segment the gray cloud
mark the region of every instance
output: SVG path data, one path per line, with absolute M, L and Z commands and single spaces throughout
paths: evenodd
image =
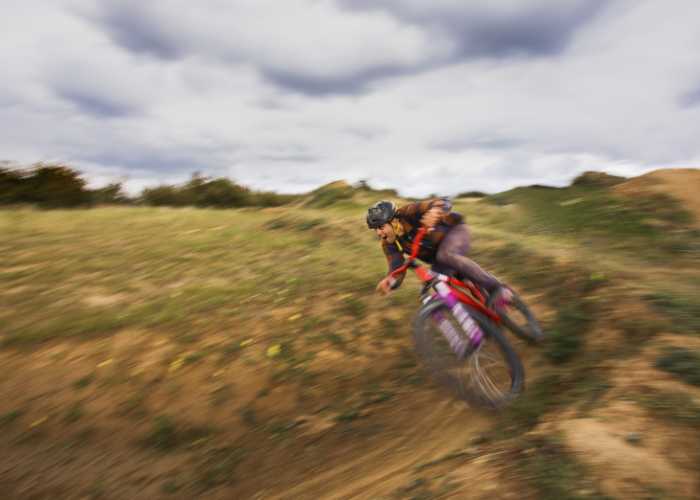
M 268 19 L 269 27 L 262 22 L 257 33 L 251 34 L 237 17 L 237 8 L 224 9 L 221 4 L 210 0 L 205 2 L 221 10 L 220 17 L 228 21 L 228 25 L 202 16 L 173 16 L 173 9 L 187 9 L 188 4 L 177 2 L 138 2 L 131 0 L 104 0 L 88 16 L 108 32 L 117 44 L 132 52 L 167 60 L 184 59 L 195 54 L 220 60 L 227 64 L 246 64 L 256 68 L 271 84 L 308 95 L 353 94 L 366 92 L 371 83 L 384 78 L 412 74 L 475 58 L 497 59 L 519 57 L 539 57 L 560 54 L 568 45 L 575 33 L 593 19 L 611 0 L 574 0 L 564 3 L 554 3 L 543 0 L 488 4 L 472 1 L 431 2 L 410 0 L 361 1 L 339 0 L 339 4 L 354 24 L 338 33 L 329 32 L 321 25 L 297 25 L 301 19 L 284 19 L 290 26 L 300 32 L 289 37 L 297 41 L 286 45 L 284 36 L 275 44 L 277 19 Z M 380 45 L 371 43 L 374 38 L 390 40 L 398 34 L 415 44 L 413 55 L 390 43 Z M 354 61 L 334 65 L 333 52 L 340 58 L 355 52 Z M 372 37 L 365 40 L 362 23 L 373 26 Z M 343 11 L 326 13 L 330 20 L 342 17 Z M 311 31 L 306 42 L 301 30 Z M 314 4 L 305 4 L 312 13 Z
M 132 147 L 129 150 L 120 150 L 116 149 L 106 152 L 88 153 L 81 155 L 76 155 L 77 160 L 89 163 L 120 166 L 119 176 L 132 177 L 144 177 L 166 181 L 173 179 L 183 179 L 195 172 L 199 172 L 203 175 L 216 175 L 226 171 L 227 165 L 220 163 L 207 155 L 198 155 L 186 150 L 180 150 L 160 151 L 156 149 L 145 147 Z
M 549 56 L 561 53 L 566 47 L 577 30 L 588 23 L 613 0 L 574 0 L 566 2 L 553 2 L 546 0 L 507 2 L 496 1 L 488 3 L 465 0 L 445 1 L 441 2 L 414 0 L 338 0 L 339 4 L 350 10 L 381 11 L 387 12 L 403 22 L 414 24 L 435 33 L 446 34 L 455 46 L 453 61 L 477 57 L 496 58 Z
M 187 41 L 185 36 L 177 36 L 177 26 L 158 16 L 157 12 L 149 8 L 145 3 L 126 0 L 122 2 L 107 1 L 102 3 L 100 9 L 89 14 L 91 18 L 101 24 L 119 45 L 135 53 L 151 55 L 163 59 L 177 59 L 185 56 L 187 52 Z
M 320 161 L 322 158 L 316 156 L 308 155 L 261 155 L 259 159 L 267 161 L 279 162 L 302 163 L 314 163 Z
M 346 29 L 346 38 L 335 37 L 321 26 L 301 26 L 298 19 L 289 18 L 269 19 L 269 27 L 262 22 L 258 30 L 250 31 L 244 20 L 236 19 L 237 11 L 235 7 L 221 9 L 220 19 L 210 16 L 193 16 L 189 18 L 173 15 L 171 2 L 155 2 L 145 3 L 132 0 L 105 0 L 92 10 L 83 14 L 106 31 L 117 44 L 130 52 L 163 60 L 181 60 L 195 55 L 215 60 L 233 69 L 237 66 L 246 65 L 252 67 L 270 83 L 279 87 L 309 95 L 322 95 L 336 93 L 352 94 L 361 92 L 373 81 L 384 77 L 422 69 L 426 64 L 424 58 L 406 62 L 406 46 L 398 49 L 389 42 L 387 47 L 373 47 L 370 40 L 363 40 L 362 20 L 354 20 L 354 25 Z M 289 25 L 292 32 L 276 42 L 275 25 L 281 21 Z M 390 26 L 372 26 L 372 38 L 384 36 L 391 41 Z M 327 13 L 331 21 L 342 18 L 342 12 Z M 354 53 L 355 61 L 339 62 L 348 53 Z M 207 0 L 211 7 L 222 8 L 222 4 L 212 0 Z M 333 45 L 323 44 L 327 35 L 332 37 Z M 175 2 L 185 10 L 189 4 L 185 2 Z M 310 36 L 305 39 L 300 30 L 310 31 Z M 313 3 L 307 3 L 309 9 L 313 8 Z
M 691 108 L 695 106 L 700 103 L 700 87 L 697 88 L 680 96 L 679 102 L 680 106 L 684 109 Z
M 506 150 L 520 147 L 526 143 L 525 141 L 494 135 L 484 135 L 479 137 L 450 140 L 445 140 L 431 145 L 430 147 L 437 150 L 442 150 L 456 153 L 464 151 L 476 149 L 497 150 Z
M 367 91 L 367 86 L 375 80 L 390 76 L 395 76 L 401 73 L 408 73 L 407 69 L 397 64 L 369 68 L 350 75 L 322 75 L 304 74 L 293 68 L 277 69 L 263 69 L 262 72 L 269 81 L 280 87 L 313 96 L 322 96 L 330 94 L 360 94 Z
M 135 112 L 138 108 L 133 105 L 117 102 L 98 95 L 94 95 L 76 90 L 66 90 L 57 90 L 58 96 L 72 102 L 91 115 L 100 118 L 112 118 L 124 116 Z

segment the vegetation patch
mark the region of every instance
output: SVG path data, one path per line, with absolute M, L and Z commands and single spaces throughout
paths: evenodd
M 673 348 L 667 355 L 657 358 L 655 362 L 656 366 L 664 370 L 677 375 L 683 380 L 691 385 L 700 386 L 700 352 L 685 348 Z
M 700 430 L 700 408 L 687 393 L 659 393 L 653 395 L 625 394 L 623 398 L 634 402 L 642 406 L 651 410 L 655 416 L 672 422 L 691 426 Z
M 200 427 L 190 424 L 185 424 L 177 422 L 166 416 L 160 416 L 154 420 L 152 429 L 143 439 L 144 445 L 155 448 L 168 451 L 184 445 L 192 443 L 199 440 L 207 440 L 212 438 L 215 434 L 214 430 L 209 427 Z
M 547 333 L 547 342 L 542 354 L 555 363 L 562 363 L 570 359 L 577 351 L 580 347 L 583 341 L 583 334 L 586 330 L 587 326 L 593 319 L 584 313 L 579 303 L 573 303 L 558 313 L 557 321 L 554 326 L 549 329 Z
M 13 411 L 8 412 L 0 416 L 0 429 L 16 421 L 21 416 L 26 413 L 25 409 L 21 408 Z
M 468 192 L 463 192 L 458 194 L 455 198 L 483 198 L 490 195 L 487 195 L 489 194 L 479 191 L 466 191 Z
M 539 490 L 538 500 L 614 500 L 610 497 L 602 494 L 598 491 L 592 478 L 589 469 L 576 459 L 574 455 L 562 444 L 562 440 L 554 436 L 546 437 L 537 437 L 521 440 L 517 449 L 518 453 L 516 469 L 518 473 Z
M 308 232 L 314 230 L 316 231 L 325 230 L 326 220 L 320 218 L 310 219 L 286 215 L 286 216 L 274 218 L 264 223 L 263 226 L 267 231 L 276 231 L 280 230 L 285 231 L 295 231 L 301 233 Z
M 235 473 L 241 462 L 245 459 L 246 455 L 242 448 L 232 446 L 223 446 L 207 449 L 204 453 L 203 459 L 194 470 L 193 477 L 193 488 L 200 491 L 232 483 L 235 479 Z
M 94 379 L 95 375 L 94 373 L 90 373 L 90 374 L 84 376 L 80 378 L 73 383 L 74 388 L 79 390 L 84 388 L 91 384 Z
M 85 413 L 85 412 L 80 401 L 76 401 L 71 403 L 63 418 L 63 421 L 66 425 L 72 423 L 81 418 Z
M 521 187 L 484 198 L 480 203 L 499 206 L 516 204 L 524 208 L 524 216 L 503 221 L 513 230 L 526 234 L 574 234 L 585 243 L 603 243 L 609 245 L 615 243 L 621 248 L 647 251 L 651 248 L 666 253 L 697 253 L 699 240 L 693 231 L 677 232 L 678 228 L 687 229 L 693 219 L 691 214 L 681 208 L 680 204 L 670 197 L 659 195 L 640 196 L 631 201 L 615 197 L 608 188 L 611 183 L 583 179 L 567 188 L 557 189 L 537 189 L 533 187 Z
M 354 193 L 353 187 L 349 185 L 336 185 L 334 186 L 324 186 L 311 192 L 305 204 L 308 207 L 324 208 L 352 197 Z
M 695 333 L 700 332 L 700 301 L 694 297 L 684 296 L 679 293 L 659 292 L 647 294 L 645 298 L 651 302 L 659 311 L 665 313 L 677 327 L 674 329 L 680 333 Z

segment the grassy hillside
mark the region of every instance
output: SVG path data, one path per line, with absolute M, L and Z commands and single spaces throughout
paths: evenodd
M 0 439 L 9 450 L 0 463 L 0 494 L 12 499 L 22 492 L 65 499 L 75 494 L 96 498 L 462 498 L 467 492 L 475 498 L 564 498 L 599 499 L 627 495 L 600 469 L 586 465 L 597 459 L 577 444 L 581 422 L 591 421 L 626 436 L 637 428 L 612 410 L 627 404 L 665 432 L 659 443 L 644 441 L 651 451 L 673 444 L 679 451 L 696 445 L 700 410 L 695 403 L 698 366 L 698 237 L 681 205 L 669 198 L 628 201 L 615 197 L 610 187 L 585 185 L 562 189 L 521 188 L 479 200 L 455 199 L 455 209 L 465 214 L 475 236 L 471 257 L 524 294 L 546 326 L 549 341 L 536 349 L 513 340 L 527 367 L 527 393 L 511 408 L 498 414 L 477 412 L 451 402 L 420 367 L 409 342 L 410 319 L 419 302 L 417 280 L 410 276 L 400 290 L 385 299 L 372 293 L 387 267 L 377 239 L 363 222 L 367 206 L 388 194 L 337 185 L 316 191 L 289 206 L 271 209 L 214 210 L 129 207 L 82 211 L 0 211 L 0 232 L 13 237 L 1 241 L 0 322 Z M 640 480 L 641 491 L 684 495 L 648 470 Z M 670 459 L 670 466 L 682 478 L 700 461 L 689 451 L 686 467 Z

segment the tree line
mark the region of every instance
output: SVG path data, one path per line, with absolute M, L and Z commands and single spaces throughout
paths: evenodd
M 123 190 L 123 181 L 117 181 L 96 189 L 89 189 L 87 181 L 80 172 L 61 164 L 38 163 L 28 168 L 13 168 L 9 162 L 0 162 L 0 205 L 24 205 L 29 204 L 48 209 L 61 208 L 87 208 L 105 204 L 125 204 L 180 207 L 189 206 L 219 208 L 237 208 L 253 206 L 268 207 L 285 205 L 297 199 L 302 195 L 282 194 L 271 191 L 255 191 L 226 178 L 203 177 L 195 172 L 189 181 L 178 185 L 163 185 L 144 189 L 139 195 L 130 196 Z
M 132 205 L 215 208 L 269 207 L 282 206 L 306 197 L 306 205 L 324 207 L 352 197 L 356 191 L 371 193 L 379 199 L 392 199 L 399 196 L 395 189 L 375 190 L 364 179 L 352 186 L 342 183 L 332 183 L 305 194 L 282 194 L 272 191 L 256 191 L 223 177 L 204 177 L 195 172 L 186 183 L 174 185 L 162 184 L 158 186 L 143 189 L 138 195 L 130 196 L 123 188 L 123 181 L 116 181 L 100 188 L 90 189 L 87 181 L 80 172 L 63 164 L 37 163 L 27 168 L 16 168 L 9 162 L 0 162 L 0 205 L 31 205 L 46 209 L 87 208 L 103 205 Z M 459 193 L 456 198 L 482 197 L 488 194 L 476 191 Z M 437 198 L 434 193 L 424 199 Z M 408 198 L 411 202 L 419 199 Z

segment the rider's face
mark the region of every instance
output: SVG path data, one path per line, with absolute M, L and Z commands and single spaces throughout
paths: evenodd
M 394 230 L 390 223 L 386 223 L 381 226 L 375 229 L 377 236 L 385 240 L 390 244 L 394 243 L 396 239 L 396 234 L 395 236 Z

